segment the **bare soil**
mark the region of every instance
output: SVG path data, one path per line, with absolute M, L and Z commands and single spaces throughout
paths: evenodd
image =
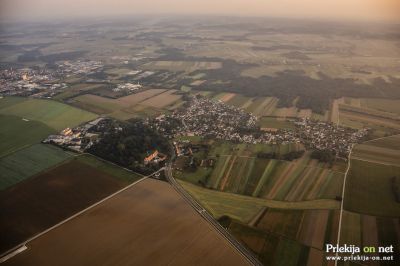
M 57 228 L 29 243 L 27 250 L 7 261 L 4 265 L 69 265 L 111 265 L 115 266 L 122 265 L 247 265 L 245 259 L 192 208 L 168 183 L 150 179 L 146 179 L 121 193 Z
M 105 173 L 99 171 L 95 168 L 76 161 L 72 161 L 44 173 L 40 174 L 6 190 L 0 192 L 0 254 L 65 219 L 118 190 L 124 187 L 125 183 Z

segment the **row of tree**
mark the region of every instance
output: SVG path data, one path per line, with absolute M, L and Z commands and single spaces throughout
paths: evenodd
M 300 158 L 304 155 L 305 151 L 303 150 L 299 150 L 301 151 L 293 151 L 285 154 L 281 154 L 274 152 L 268 152 L 270 153 L 263 152 L 259 152 L 257 155 L 258 158 L 269 159 L 274 159 L 281 160 L 292 161 L 296 159 Z

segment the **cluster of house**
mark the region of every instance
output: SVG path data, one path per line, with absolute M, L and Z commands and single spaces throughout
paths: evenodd
M 59 146 L 63 148 L 69 149 L 78 152 L 83 152 L 90 148 L 91 146 L 99 141 L 102 134 L 102 124 L 107 123 L 108 118 L 97 118 L 97 119 L 81 125 L 75 128 L 67 128 L 61 131 L 60 134 L 48 136 L 43 142 L 44 143 L 54 144 Z
M 340 156 L 346 157 L 350 151 L 352 144 L 357 143 L 368 134 L 368 129 L 356 130 L 334 125 L 331 123 L 316 121 L 307 118 L 294 121 L 296 127 L 292 130 L 284 129 L 263 131 L 259 128 L 257 118 L 250 114 L 246 113 L 240 109 L 227 105 L 221 101 L 217 101 L 202 97 L 193 96 L 184 107 L 168 115 L 162 115 L 148 122 L 153 128 L 165 136 L 170 138 L 174 138 L 182 136 L 197 136 L 213 138 L 231 141 L 255 144 L 260 143 L 274 144 L 297 143 L 303 143 L 308 149 L 325 150 L 333 152 Z
M 170 137 L 187 136 L 200 136 L 242 142 L 254 142 L 254 136 L 248 132 L 253 132 L 257 127 L 257 118 L 254 116 L 232 106 L 227 105 L 220 101 L 214 101 L 204 97 L 191 97 L 185 108 L 177 111 L 171 114 L 157 117 L 151 124 L 157 130 L 166 136 Z
M 130 93 L 134 92 L 142 88 L 142 84 L 141 86 L 140 83 L 135 84 L 131 83 L 122 83 L 124 84 L 119 84 L 113 89 L 111 89 L 115 92 L 117 92 L 124 91 Z
M 296 122 L 296 133 L 301 141 L 307 148 L 319 150 L 327 150 L 333 152 L 338 156 L 347 157 L 351 149 L 352 144 L 359 142 L 362 139 L 368 134 L 369 130 L 368 128 L 357 130 L 345 127 L 339 126 L 329 123 L 312 120 L 308 118 L 305 118 Z
M 175 151 L 175 153 L 178 158 L 175 163 L 174 167 L 177 169 L 182 171 L 185 167 L 189 166 L 194 164 L 194 154 L 197 153 L 202 150 L 208 149 L 208 146 L 204 144 L 194 144 L 187 140 L 182 140 L 180 141 L 174 141 L 173 143 Z M 204 167 L 214 167 L 215 163 L 215 159 L 209 158 L 204 158 L 206 159 L 202 159 L 199 163 L 199 166 Z M 182 157 L 189 158 L 189 160 L 180 160 L 179 157 Z
M 33 69 L 29 68 L 15 69 L 12 68 L 0 70 L 0 96 L 30 96 L 38 98 L 50 98 L 61 91 L 65 90 L 68 86 L 64 83 L 60 83 L 58 80 L 58 73 L 51 71 L 43 69 Z
M 91 74 L 95 73 L 100 70 L 103 66 L 102 62 L 98 61 L 84 60 L 78 60 L 74 61 L 61 61 L 56 63 L 59 72 L 67 77 L 74 75 L 86 74 Z
M 167 159 L 167 155 L 166 155 L 162 153 L 157 150 L 156 150 L 150 154 L 146 157 L 144 159 L 144 165 L 147 165 L 151 163 L 155 163 L 158 164 L 165 161 Z

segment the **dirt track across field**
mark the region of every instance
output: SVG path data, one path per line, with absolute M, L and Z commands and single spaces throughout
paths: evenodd
M 0 253 L 4 252 L 72 215 L 127 185 L 115 178 L 90 166 L 76 161 L 72 161 L 49 171 L 38 175 L 4 191 L 0 192 Z
M 103 265 L 247 265 L 246 260 L 191 207 L 169 184 L 151 179 L 147 179 L 121 193 L 57 228 L 29 243 L 27 250 L 6 261 L 4 265 Z

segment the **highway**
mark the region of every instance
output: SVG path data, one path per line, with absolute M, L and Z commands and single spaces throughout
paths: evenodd
M 209 224 L 213 226 L 216 231 L 223 237 L 240 253 L 244 256 L 251 265 L 263 265 L 255 256 L 252 252 L 245 247 L 237 240 L 224 228 L 213 218 L 211 214 L 210 214 L 187 192 L 183 189 L 181 185 L 173 178 L 172 171 L 172 164 L 170 161 L 165 167 L 165 175 L 167 180 L 180 195 L 204 218 Z

